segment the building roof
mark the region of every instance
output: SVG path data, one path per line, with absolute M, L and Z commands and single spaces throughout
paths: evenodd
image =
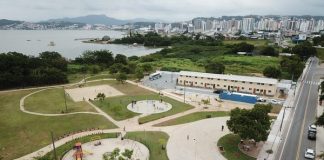
M 207 78 L 222 79 L 231 80 L 242 81 L 258 83 L 274 84 L 275 86 L 278 82 L 278 80 L 277 79 L 267 78 L 260 77 L 242 76 L 235 75 L 217 74 L 205 73 L 199 72 L 181 71 L 180 70 L 180 75 L 189 76 L 191 76 L 196 77 L 194 76 Z

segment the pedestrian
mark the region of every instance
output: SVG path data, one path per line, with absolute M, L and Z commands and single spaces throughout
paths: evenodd
M 125 131 L 126 130 L 125 127 L 125 125 L 123 129 Z
M 189 140 L 189 135 L 187 135 L 187 140 Z
M 222 125 L 222 132 L 224 129 L 224 125 Z

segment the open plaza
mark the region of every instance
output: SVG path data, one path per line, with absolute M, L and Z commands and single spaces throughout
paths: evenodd
M 47 125 L 40 126 L 39 136 L 26 132 L 26 136 L 19 134 L 12 138 L 22 141 L 24 145 L 34 146 L 29 148 L 18 147 L 19 154 L 12 152 L 9 145 L 0 152 L 7 153 L 8 159 L 29 160 L 33 157 L 41 157 L 53 159 L 53 145 L 49 136 L 50 130 L 54 135 L 55 146 L 58 158 L 65 160 L 82 160 L 102 159 L 112 156 L 125 158 L 128 153 L 132 159 L 147 160 L 181 160 L 185 159 L 192 160 L 216 160 L 227 159 L 217 144 L 220 139 L 231 132 L 226 127 L 229 111 L 235 108 L 249 109 L 253 108 L 254 104 L 221 99 L 219 94 L 213 93 L 213 91 L 202 87 L 197 88 L 177 84 L 180 73 L 164 72 L 159 79 L 151 80 L 147 77 L 141 82 L 128 81 L 122 84 L 113 79 L 96 79 L 64 87 L 60 86 L 22 91 L 0 93 L 3 97 L 18 98 L 18 102 L 8 106 L 19 106 L 17 110 L 11 112 L 26 117 L 35 124 L 40 121 Z M 251 154 L 239 150 L 237 154 L 250 159 L 255 159 L 257 154 L 253 153 L 260 148 L 251 149 Z M 103 134 L 117 134 L 114 136 L 104 138 Z M 98 98 L 99 93 L 106 96 L 102 99 Z M 34 125 L 30 125 L 30 129 L 35 130 Z M 8 139 L 4 144 L 8 144 L 12 141 Z M 36 141 L 42 141 L 42 143 L 33 143 Z M 97 134 L 101 138 L 94 138 Z M 89 136 L 93 138 L 85 138 Z

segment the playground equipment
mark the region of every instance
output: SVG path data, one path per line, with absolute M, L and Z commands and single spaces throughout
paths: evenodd
M 79 142 L 75 144 L 73 149 L 75 149 L 76 150 L 74 154 L 75 160 L 82 160 L 83 158 L 83 153 L 82 149 L 81 142 Z

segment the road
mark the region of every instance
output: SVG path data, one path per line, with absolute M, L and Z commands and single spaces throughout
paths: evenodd
M 318 69 L 318 59 L 314 58 L 311 62 L 307 71 L 304 77 L 301 81 L 300 90 L 297 94 L 295 102 L 293 106 L 295 110 L 293 113 L 291 123 L 287 126 L 285 130 L 287 134 L 283 136 L 283 142 L 279 148 L 279 152 L 276 156 L 276 159 L 285 160 L 300 160 L 304 159 L 304 153 L 306 148 L 311 148 L 315 149 L 316 145 L 315 141 L 308 140 L 307 135 L 308 130 L 308 126 L 315 121 L 316 115 L 317 100 L 318 90 L 318 85 L 321 74 L 322 71 Z

